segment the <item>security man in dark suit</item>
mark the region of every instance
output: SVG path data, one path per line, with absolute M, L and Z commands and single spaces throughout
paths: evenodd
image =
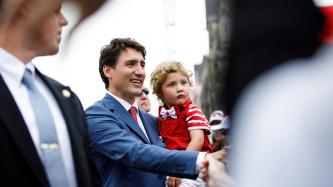
M 34 57 L 56 54 L 59 49 L 62 27 L 67 25 L 67 21 L 60 11 L 62 0 L 47 1 L 43 0 L 27 0 L 23 1 L 1 0 L 0 5 L 0 105 L 0 145 L 1 149 L 0 160 L 0 186 L 23 186 L 46 187 L 91 187 L 99 186 L 98 173 L 89 155 L 88 146 L 87 126 L 84 113 L 78 97 L 67 87 L 41 73 L 31 62 Z

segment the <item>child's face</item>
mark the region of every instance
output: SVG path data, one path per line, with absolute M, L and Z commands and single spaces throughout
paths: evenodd
M 166 104 L 169 108 L 175 105 L 184 104 L 189 97 L 189 91 L 190 85 L 189 87 L 189 82 L 186 76 L 179 72 L 174 72 L 176 73 L 170 73 L 165 81 L 162 85 L 162 98 L 161 98 Z

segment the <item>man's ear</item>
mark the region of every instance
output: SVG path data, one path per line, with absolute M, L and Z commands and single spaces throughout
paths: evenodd
M 104 65 L 103 68 L 103 72 L 106 78 L 107 77 L 109 79 L 113 78 L 112 77 L 113 68 L 112 67 L 108 65 Z

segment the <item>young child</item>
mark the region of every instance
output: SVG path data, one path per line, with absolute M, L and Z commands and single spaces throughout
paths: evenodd
M 190 79 L 192 73 L 184 68 L 184 66 L 179 62 L 172 61 L 170 62 L 166 62 L 158 65 L 152 73 L 150 82 L 153 88 L 153 92 L 164 105 L 159 107 L 159 112 L 158 119 L 160 135 L 167 148 L 171 150 L 191 150 L 196 151 L 211 152 L 211 146 L 208 137 L 210 133 L 210 127 L 208 121 L 197 105 L 194 105 L 189 97 L 190 86 L 192 86 L 192 83 Z M 207 185 L 199 177 L 198 180 L 180 179 L 180 186 L 198 186 L 202 187 Z M 167 182 L 174 184 L 179 182 L 177 178 L 173 177 L 169 177 Z

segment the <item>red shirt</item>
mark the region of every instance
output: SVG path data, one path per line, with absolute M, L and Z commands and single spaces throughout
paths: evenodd
M 177 117 L 175 119 L 169 116 L 164 119 L 161 114 L 162 106 L 159 107 L 159 114 L 158 118 L 159 126 L 159 132 L 163 139 L 163 141 L 166 145 L 168 149 L 173 150 L 186 150 L 187 147 L 191 140 L 190 133 L 189 131 L 195 129 L 201 129 L 205 131 L 204 142 L 201 151 L 206 152 L 211 152 L 211 146 L 207 135 L 211 134 L 210 133 L 210 127 L 207 119 L 200 109 L 197 105 L 192 104 L 192 102 L 189 98 L 184 104 L 180 105 L 175 105 L 173 108 L 175 109 Z M 166 112 L 168 114 L 170 113 Z

